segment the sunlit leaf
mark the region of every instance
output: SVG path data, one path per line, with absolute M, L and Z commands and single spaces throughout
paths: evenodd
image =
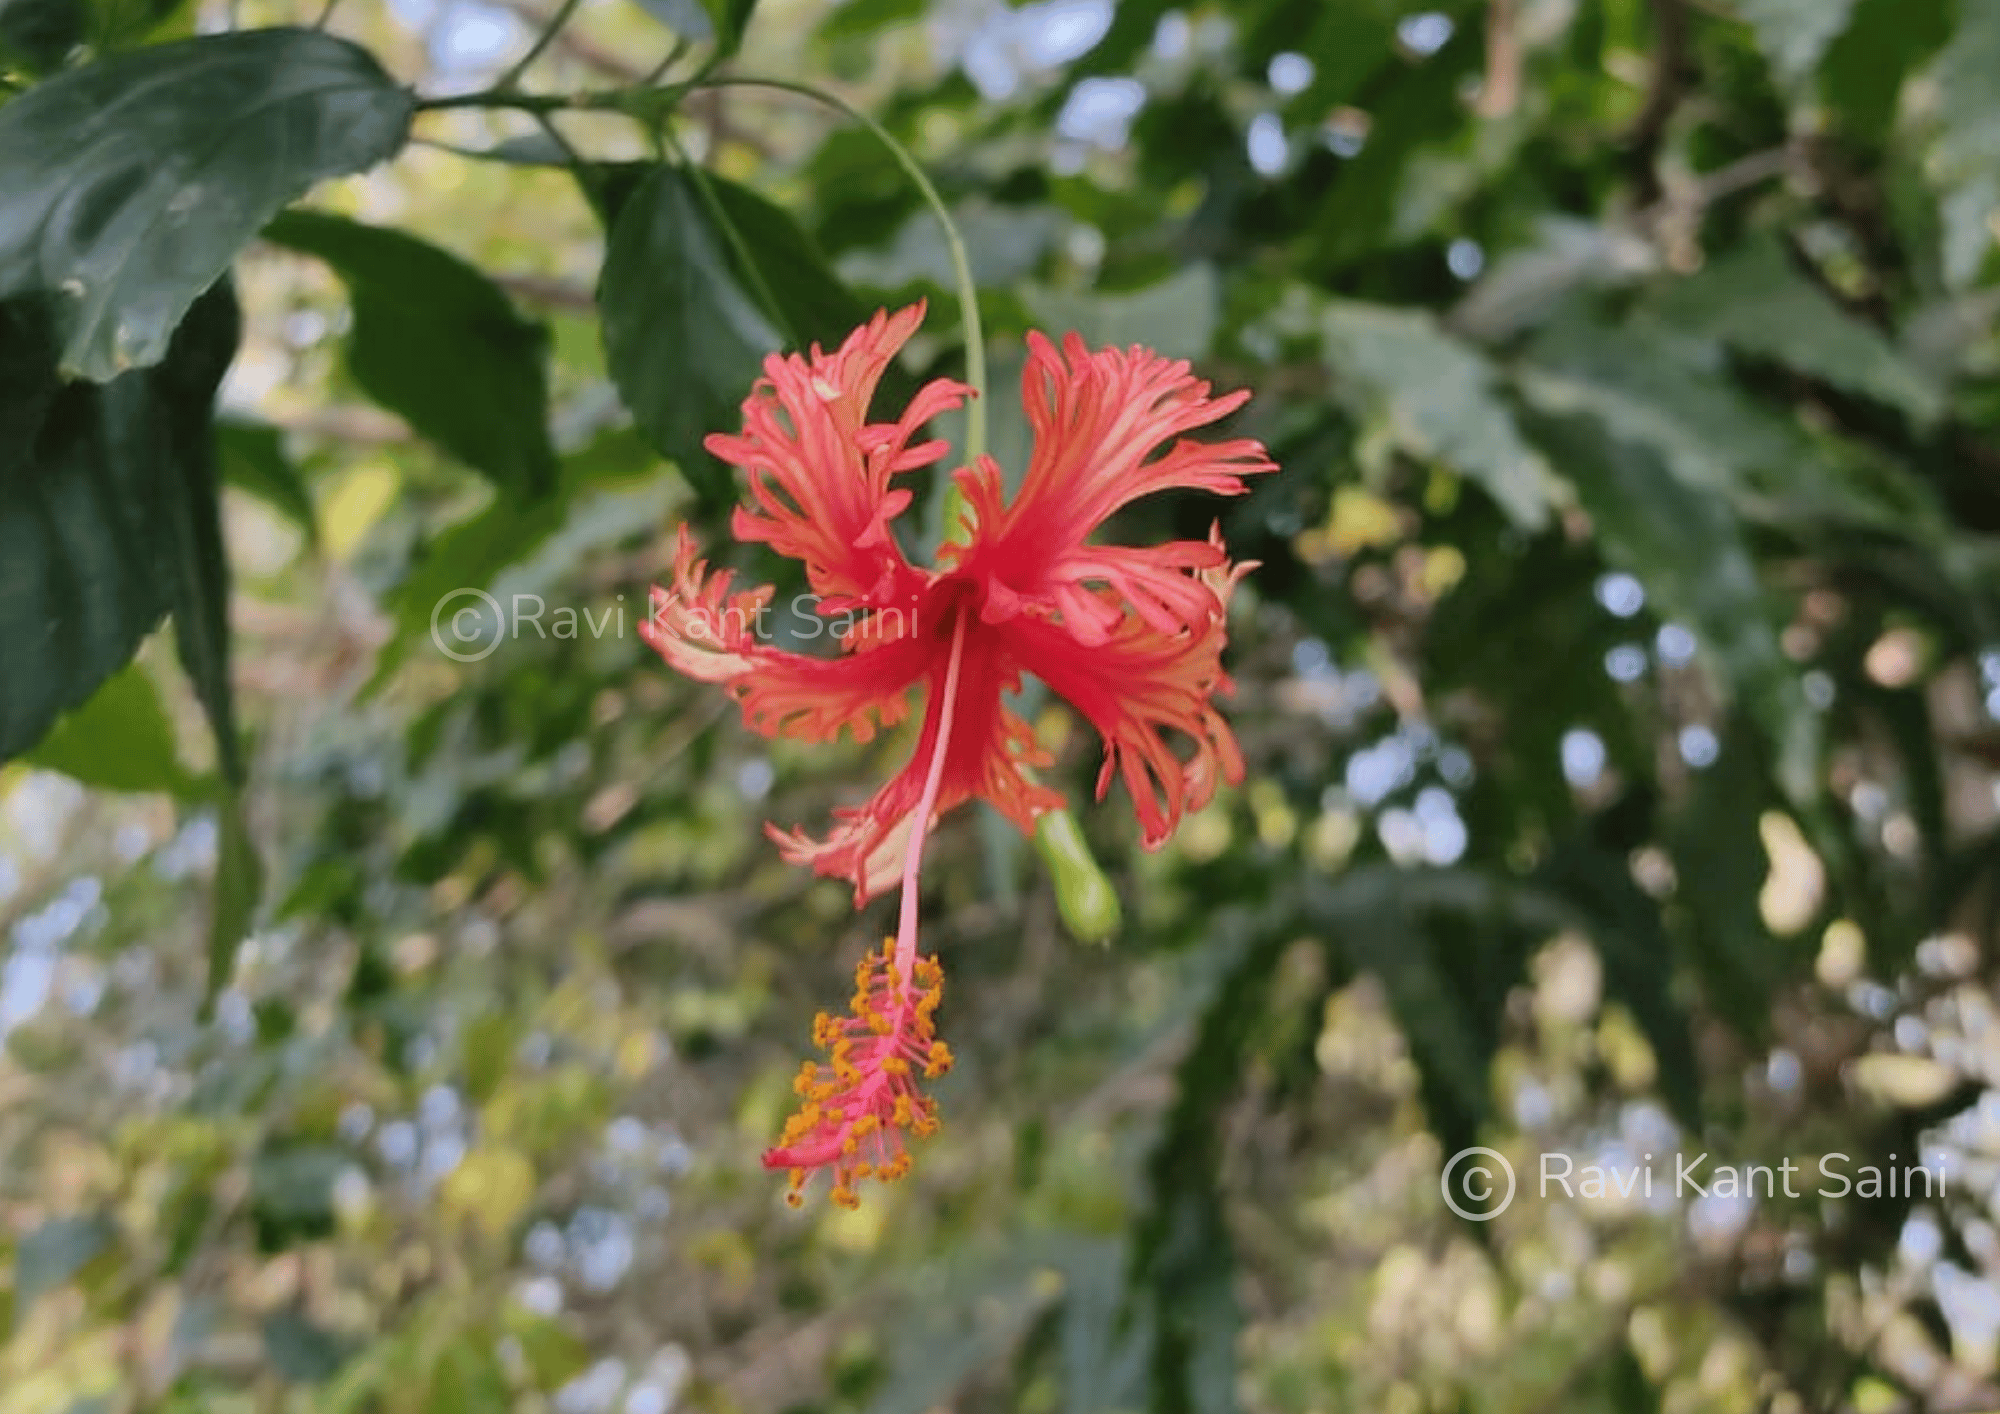
M 25 759 L 39 768 L 59 771 L 96 788 L 119 791 L 162 791 L 185 797 L 196 794 L 197 783 L 178 761 L 175 736 L 148 671 L 134 662 L 105 680 L 84 704 L 63 716 Z

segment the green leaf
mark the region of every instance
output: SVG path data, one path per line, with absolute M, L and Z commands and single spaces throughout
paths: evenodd
M 1937 88 L 1936 112 L 1938 136 L 1930 155 L 1927 174 L 1946 194 L 1941 208 L 1945 224 L 1945 275 L 1953 286 L 1967 286 L 1976 278 L 1994 240 L 1991 221 L 2000 207 L 2000 8 L 1987 3 L 1958 5 L 1958 23 L 1951 40 L 1938 55 L 1930 75 Z
M 1055 1271 L 1060 1250 L 1052 1240 L 1030 1238 L 996 1249 L 958 1250 L 910 1278 L 911 1297 L 884 1330 L 892 1334 L 888 1377 L 866 1406 L 868 1414 L 920 1414 L 951 1405 L 960 1389 L 1013 1348 L 1047 1304 L 1049 1292 L 1042 1275 Z
M 109 1219 L 98 1215 L 64 1217 L 47 1222 L 22 1239 L 15 1253 L 13 1274 L 14 1308 L 17 1323 L 38 1298 L 64 1285 L 116 1240 L 118 1230 Z
M 345 1362 L 348 1353 L 345 1343 L 301 1314 L 291 1310 L 280 1310 L 265 1318 L 262 1327 L 262 1338 L 266 1358 L 277 1373 L 286 1380 L 303 1383 L 321 1383 L 331 1378 Z
M 1819 87 L 1829 106 L 1843 118 L 1843 127 L 1865 138 L 1880 142 L 1890 130 L 1905 77 L 1946 42 L 1951 32 L 1949 0 L 1858 0 L 1850 24 L 1826 52 L 1820 66 Z
M 1067 1244 L 1062 1264 L 1064 1287 L 1060 1343 L 1065 1409 L 1072 1414 L 1107 1414 L 1111 1411 L 1142 1409 L 1145 1405 L 1146 1360 L 1150 1351 L 1151 1333 L 1143 1321 L 1126 1322 L 1123 1274 L 1130 1260 L 1122 1242 L 1081 1237 Z
M 1143 345 L 1167 357 L 1201 359 L 1209 353 L 1221 313 L 1221 283 L 1212 265 L 1196 261 L 1157 283 L 1135 291 L 1072 293 L 1030 286 L 1021 291 L 1023 301 L 1040 326 L 1053 330 L 1076 330 L 1093 346 Z
M 104 679 L 124 665 L 169 610 L 186 613 L 180 646 L 216 728 L 225 766 L 236 760 L 226 697 L 226 663 L 215 673 L 222 646 L 213 636 L 226 578 L 219 539 L 201 533 L 214 515 L 211 424 L 213 395 L 234 349 L 237 311 L 226 284 L 203 298 L 174 337 L 164 362 L 104 384 L 61 384 L 55 373 L 55 345 L 49 320 L 38 302 L 0 303 L 0 649 L 9 670 L 0 680 L 0 760 L 14 757 L 38 740 L 59 714 L 83 703 Z
M 257 497 L 286 517 L 305 534 L 309 543 L 317 541 L 315 503 L 300 471 L 285 453 L 283 433 L 275 427 L 226 417 L 217 424 L 217 436 L 223 481 Z
M 1813 71 L 1822 56 L 1847 25 L 1856 0 L 1739 0 L 1738 10 L 1754 31 L 1759 45 L 1779 77 L 1792 83 Z
M 204 37 L 117 56 L 55 76 L 0 109 L 0 299 L 42 290 L 53 295 L 61 366 L 96 381 L 161 361 L 183 315 L 273 214 L 321 179 L 361 171 L 396 153 L 406 138 L 413 102 L 362 49 L 326 34 L 297 29 L 268 29 Z
M 433 1414 L 504 1414 L 513 1407 L 504 1375 L 492 1350 L 492 1340 L 466 1334 L 440 1352 L 431 1371 L 430 1398 L 424 1407 Z
M 1781 652 L 1777 629 L 1738 521 L 1715 490 L 1685 482 L 1652 446 L 1624 438 L 1594 415 L 1590 391 L 1558 377 L 1543 375 L 1524 379 L 1524 391 L 1545 416 L 1535 425 L 1536 438 L 1558 458 L 1589 515 L 1607 558 L 1636 575 L 1667 613 L 1688 623 L 1725 688 L 1741 695 L 1779 753 L 1780 777 L 1790 798 L 1801 802 L 1817 795 L 1817 725 L 1800 691 L 1795 668 Z
M 250 1200 L 261 1221 L 271 1224 L 303 1224 L 316 1226 L 331 1220 L 333 1184 L 351 1160 L 343 1150 L 331 1144 L 294 1142 L 258 1152 L 250 1165 Z
M 1667 324 L 1721 341 L 1739 352 L 1771 361 L 1845 390 L 1901 410 L 1922 427 L 1935 421 L 1945 407 L 1942 392 L 1880 332 L 1848 314 L 1832 298 L 1797 271 L 1774 239 L 1751 239 L 1704 268 L 1699 274 L 1669 286 L 1654 309 Z
M 1767 1035 L 1772 1024 L 1771 1001 L 1790 960 L 1795 963 L 1809 954 L 1786 948 L 1765 928 L 1758 902 L 1767 866 L 1758 823 L 1762 813 L 1776 802 L 1766 780 L 1750 723 L 1739 715 L 1723 729 L 1719 758 L 1699 776 L 1689 800 L 1670 825 L 1670 849 L 1678 878 L 1699 890 L 1683 921 L 1706 999 L 1739 1033 L 1754 1040 Z
M 1461 869 L 1409 870 L 1381 864 L 1351 870 L 1334 885 L 1307 889 L 1306 915 L 1354 967 L 1378 975 L 1416 1063 L 1426 1112 L 1447 1153 L 1472 1146 L 1491 1109 L 1490 1067 L 1498 1046 L 1506 994 L 1523 977 L 1530 947 L 1554 932 L 1547 907 L 1526 889 Z
M 208 968 L 205 1009 L 228 984 L 239 948 L 252 929 L 262 891 L 263 877 L 262 863 L 243 816 L 242 803 L 234 792 L 227 792 L 219 805 L 219 846 L 212 898 L 207 960 Z
M 14 54 L 36 71 L 46 71 L 56 68 L 73 47 L 82 41 L 85 32 L 86 12 L 81 0 L 0 0 L 0 59 Z
M 615 217 L 598 292 L 609 369 L 625 403 L 654 444 L 677 464 L 711 509 L 734 500 L 734 478 L 701 445 L 706 434 L 733 428 L 763 358 L 783 341 L 731 271 L 723 240 L 713 226 L 693 181 L 677 168 L 661 166 L 648 175 Z
M 174 734 L 149 673 L 135 661 L 105 680 L 84 704 L 60 718 L 40 744 L 24 758 L 31 765 L 60 772 L 95 788 L 126 792 L 163 791 L 188 799 L 198 792 L 198 783 L 179 763 Z
M 758 0 L 700 0 L 712 22 L 718 47 L 718 54 L 725 57 L 735 53 L 740 46 L 746 29 Z
M 1234 1293 L 1235 1250 L 1220 1191 L 1222 1113 L 1241 1085 L 1244 1057 L 1264 1013 L 1276 965 L 1293 933 L 1282 909 L 1266 915 L 1226 914 L 1209 922 L 1217 973 L 1199 1014 L 1193 1043 L 1175 1071 L 1175 1094 L 1146 1164 L 1147 1202 L 1133 1226 L 1126 1286 L 1152 1336 L 1151 1406 L 1215 1414 L 1234 1409 L 1235 1343 L 1241 1320 Z
M 831 42 L 865 39 L 891 27 L 919 19 L 926 13 L 926 0 L 848 0 L 829 14 L 819 30 L 821 37 Z
M 815 342 L 832 349 L 869 318 L 871 311 L 833 269 L 817 245 L 787 211 L 748 187 L 711 174 L 707 179 L 724 216 L 735 231 L 777 307 L 768 311 L 783 328 L 792 347 L 803 348 Z M 746 272 L 738 271 L 746 291 L 757 288 Z M 730 250 L 734 270 L 736 251 Z
M 1369 425 L 1368 440 L 1378 448 L 1393 447 L 1417 457 L 1436 458 L 1480 484 L 1518 527 L 1535 530 L 1546 523 L 1557 482 L 1546 460 L 1520 436 L 1511 413 L 1496 391 L 1494 370 L 1478 353 L 1443 332 L 1428 313 L 1343 300 L 1330 301 L 1321 322 L 1326 357 L 1342 392 Z
M 554 481 L 555 455 L 547 432 L 547 333 L 543 326 L 521 318 L 505 294 L 482 273 L 444 250 L 402 232 L 368 226 L 325 213 L 296 210 L 279 215 L 264 231 L 266 240 L 325 260 L 350 287 L 354 325 L 345 350 L 350 373 L 370 397 L 403 416 L 415 429 L 519 499 L 545 494 Z
M 175 552 L 168 558 L 170 603 L 178 655 L 210 722 L 223 779 L 233 787 L 243 784 L 244 771 L 234 718 L 228 611 L 230 577 L 222 530 L 214 423 L 214 394 L 241 340 L 241 314 L 226 280 L 191 308 L 177 337 L 197 352 L 199 364 L 185 368 L 173 362 L 161 365 L 153 376 L 166 393 L 160 413 L 172 445 L 185 449 L 178 463 L 182 481 L 164 501 L 161 529 Z

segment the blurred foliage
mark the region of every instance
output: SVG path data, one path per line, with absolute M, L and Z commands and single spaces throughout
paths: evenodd
M 0 0 L 0 753 L 0 1184 L 0 1414 L 799 1411 L 1964 1411 L 2000 1407 L 2000 1030 L 1990 957 L 2000 894 L 2000 8 L 1973 0 L 587 0 L 203 0 Z M 716 79 L 817 83 L 869 113 L 929 171 L 967 244 L 995 370 L 990 446 L 1018 475 L 1029 433 L 1011 389 L 1030 327 L 1152 346 L 1257 394 L 1238 420 L 1285 468 L 1220 515 L 1233 552 L 1262 562 L 1234 603 L 1230 664 L 1249 777 L 1150 856 L 1116 794 L 1050 845 L 1054 876 L 1002 821 L 954 818 L 935 841 L 925 914 L 951 979 L 942 1022 L 961 1058 L 913 1177 L 854 1211 L 789 1212 L 756 1156 L 777 1129 L 809 1021 L 887 916 L 779 863 L 759 825 L 819 820 L 897 756 L 897 740 L 813 750 L 751 738 L 719 697 L 664 673 L 633 632 L 683 519 L 752 576 L 781 572 L 721 534 L 737 489 L 705 452 L 769 349 L 833 340 L 880 305 L 927 297 L 930 320 L 884 397 L 965 367 L 948 243 L 880 136 L 800 94 Z M 1675 1190 L 1676 1155 L 1798 1169 L 1801 1193 Z M 1080 808 L 1098 764 L 1087 728 L 1030 690 L 1026 706 Z M 1824 1195 L 1822 1160 L 1945 1173 L 1944 1192 Z M 1121 539 L 1200 535 L 1218 508 L 1192 497 L 1125 512 Z M 1110 871 L 1126 920 L 1109 948 L 1079 947 L 1061 923 L 1108 916 L 1088 856 Z M 1450 1182 L 1473 1144 L 1512 1163 L 1515 1201 Z M 1596 1194 L 1541 1182 L 1543 1153 L 1613 1172 Z M 779 580 L 777 635 L 808 648 L 817 623 Z

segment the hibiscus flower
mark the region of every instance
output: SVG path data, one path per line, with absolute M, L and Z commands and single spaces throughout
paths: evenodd
M 1050 760 L 1004 698 L 1032 673 L 1094 726 L 1105 744 L 1097 797 L 1122 778 L 1151 850 L 1244 770 L 1238 746 L 1212 699 L 1232 690 L 1221 663 L 1229 591 L 1250 565 L 1229 563 L 1220 535 L 1138 549 L 1090 543 L 1105 519 L 1138 497 L 1175 487 L 1241 495 L 1245 476 L 1277 469 L 1256 440 L 1190 441 L 1182 437 L 1239 409 L 1248 392 L 1212 397 L 1186 364 L 1137 347 L 1091 351 L 1072 333 L 1058 346 L 1030 333 L 1022 393 L 1035 444 L 1020 490 L 1008 501 L 1000 468 L 987 456 L 954 474 L 969 518 L 924 567 L 906 558 L 892 528 L 913 497 L 895 478 L 944 457 L 946 442 L 913 440 L 933 417 L 962 403 L 972 390 L 950 379 L 928 383 L 894 422 L 868 421 L 878 381 L 924 317 L 920 305 L 876 316 L 833 352 L 771 356 L 744 407 L 743 432 L 707 438 L 712 453 L 747 472 L 750 504 L 735 509 L 733 535 L 803 562 L 821 614 L 842 620 L 836 656 L 818 657 L 771 648 L 756 635 L 771 588 L 732 591 L 729 571 L 710 573 L 686 527 L 679 534 L 672 588 L 655 587 L 643 637 L 680 673 L 725 687 L 763 735 L 824 742 L 848 731 L 861 742 L 906 720 L 913 690 L 921 689 L 924 713 L 909 762 L 863 805 L 840 810 L 824 837 L 766 826 L 786 859 L 853 883 L 857 907 L 901 881 L 899 932 L 859 965 L 850 1016 L 819 1016 L 814 1036 L 827 1058 L 806 1064 L 796 1085 L 803 1102 L 764 1164 L 791 1172 L 794 1202 L 813 1171 L 831 1169 L 834 1201 L 852 1206 L 858 1178 L 895 1179 L 910 1166 L 904 1140 L 936 1129 L 936 1106 L 916 1082 L 944 1073 L 952 1058 L 933 1025 L 943 980 L 936 959 L 918 956 L 918 875 L 924 842 L 936 818 L 969 799 L 985 799 L 1025 832 L 1065 801 L 1031 774 Z

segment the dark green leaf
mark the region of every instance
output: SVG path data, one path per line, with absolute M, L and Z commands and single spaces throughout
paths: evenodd
M 1743 353 L 1767 359 L 1841 389 L 1899 408 L 1920 425 L 1934 421 L 1944 407 L 1941 390 L 1877 330 L 1846 313 L 1834 300 L 1795 269 L 1775 241 L 1756 238 L 1708 265 L 1697 275 L 1671 285 L 1655 306 L 1666 323 L 1722 342 Z
M 1740 716 L 1723 731 L 1720 757 L 1698 777 L 1692 795 L 1672 826 L 1671 849 L 1676 872 L 1684 888 L 1695 889 L 1684 922 L 1707 1001 L 1740 1032 L 1753 1039 L 1763 1037 L 1770 1028 L 1772 995 L 1785 971 L 1788 954 L 1764 927 L 1758 901 L 1767 866 L 1758 823 L 1763 811 L 1777 803 L 1767 783 L 1749 723 Z
M 518 498 L 532 498 L 546 492 L 554 481 L 555 457 L 547 431 L 547 331 L 519 316 L 505 294 L 484 275 L 457 257 L 403 232 L 367 226 L 324 213 L 295 210 L 282 214 L 264 231 L 267 240 L 326 260 L 350 287 L 354 323 L 347 347 L 348 370 L 369 396 L 406 418 L 414 428 Z
M 58 67 L 68 52 L 84 38 L 86 13 L 82 0 L 0 0 L 0 60 L 11 54 L 17 55 L 34 69 L 45 71 Z
M 726 56 L 732 54 L 740 47 L 743 36 L 758 0 L 701 0 L 702 7 L 706 10 L 713 25 L 719 54 Z
M 1123 1242 L 1081 1239 L 1066 1245 L 1062 1266 L 1065 1281 L 1060 1341 L 1065 1407 L 1072 1414 L 1109 1414 L 1113 1411 L 1143 1409 L 1151 1332 L 1142 1321 L 1126 1322 L 1123 1275 L 1129 1261 Z
M 1666 611 L 1687 623 L 1726 684 L 1742 696 L 1777 751 L 1777 769 L 1789 797 L 1802 802 L 1818 790 L 1816 723 L 1801 694 L 1795 669 L 1781 651 L 1773 614 L 1737 520 L 1713 489 L 1687 484 L 1651 446 L 1617 437 L 1594 417 L 1576 413 L 1592 406 L 1589 394 L 1562 379 L 1541 376 L 1527 381 L 1529 397 L 1550 416 L 1538 419 L 1534 433 L 1562 464 L 1610 559 L 1638 576 Z
M 1235 914 L 1213 920 L 1219 975 L 1198 1020 L 1193 1044 L 1177 1069 L 1175 1095 L 1147 1164 L 1148 1204 L 1134 1226 L 1128 1284 L 1152 1336 L 1150 1381 L 1153 1407 L 1214 1413 L 1234 1408 L 1235 1343 L 1240 1322 L 1234 1291 L 1234 1248 L 1219 1190 L 1223 1110 L 1238 1092 L 1244 1055 L 1260 1018 L 1282 948 L 1293 934 L 1272 917 Z
M 0 758 L 11 758 L 35 742 L 60 713 L 77 706 L 126 661 L 170 609 L 188 612 L 181 649 L 218 731 L 224 763 L 235 762 L 226 698 L 226 673 L 209 671 L 223 648 L 214 636 L 226 577 L 218 539 L 199 533 L 215 516 L 210 422 L 212 397 L 235 345 L 236 312 L 228 287 L 220 285 L 191 312 L 159 368 L 136 370 L 105 385 L 59 383 L 49 324 L 40 305 L 23 300 L 0 305 L 0 636 L 9 670 L 0 681 Z
M 1950 34 L 1949 0 L 1858 0 L 1849 26 L 1827 51 L 1820 68 L 1820 89 L 1830 106 L 1843 118 L 1846 128 L 1866 138 L 1880 140 L 1890 129 L 1904 80 L 1915 67 L 1943 44 Z
M 709 183 L 726 219 L 731 224 L 777 307 L 769 312 L 783 327 L 791 347 L 802 348 L 816 341 L 831 349 L 868 318 L 870 310 L 834 271 L 814 241 L 785 210 L 753 190 L 723 178 L 710 176 Z M 744 271 L 744 289 L 758 288 Z
M 1372 422 L 1386 442 L 1419 457 L 1434 457 L 1479 483 L 1516 524 L 1532 530 L 1546 522 L 1554 477 L 1545 459 L 1521 438 L 1509 409 L 1494 388 L 1495 373 L 1478 353 L 1443 332 L 1426 313 L 1337 300 L 1328 306 L 1321 324 L 1329 365 L 1358 413 Z
M 251 1201 L 261 1216 L 268 1221 L 318 1223 L 331 1218 L 333 1183 L 349 1162 L 347 1155 L 335 1146 L 319 1144 L 297 1144 L 287 1147 L 269 1149 L 257 1155 L 251 1166 Z
M 174 734 L 149 673 L 135 662 L 105 680 L 82 706 L 64 715 L 25 759 L 37 767 L 61 772 L 95 788 L 118 791 L 164 791 L 186 798 L 196 794 L 198 784 L 179 763 Z
M 678 169 L 662 166 L 647 176 L 613 223 L 598 295 L 610 372 L 630 410 L 656 446 L 674 461 L 711 507 L 733 501 L 733 478 L 702 446 L 706 434 L 733 428 L 763 357 L 780 346 L 781 338 L 730 269 L 725 243 L 714 227 L 692 179 Z
M 283 435 L 277 428 L 226 417 L 217 424 L 217 435 L 223 480 L 261 499 L 299 527 L 310 542 L 318 539 L 314 501 L 299 469 L 285 454 Z
M 1968 285 L 1978 274 L 1994 240 L 1992 218 L 2000 206 L 2000 8 L 1989 4 L 1960 4 L 1953 37 L 1938 55 L 1930 74 L 1937 87 L 1937 139 L 1931 154 L 1928 175 L 1946 192 L 1939 209 L 1944 223 L 1944 272 L 1953 285 Z
M 396 153 L 406 138 L 413 102 L 362 49 L 326 34 L 295 29 L 269 29 L 204 37 L 121 55 L 56 76 L 0 109 L 0 298 L 44 290 L 53 295 L 61 366 L 98 381 L 162 360 L 184 312 L 227 268 L 239 249 L 276 211 L 321 179 L 362 170 Z
M 281 1309 L 263 1321 L 262 1336 L 265 1354 L 272 1367 L 286 1380 L 305 1383 L 319 1383 L 331 1378 L 345 1362 L 347 1351 L 343 1342 L 299 1313 Z
M 1549 906 L 1528 890 L 1465 870 L 1404 870 L 1386 865 L 1352 870 L 1334 885 L 1307 891 L 1307 917 L 1355 967 L 1378 975 L 1415 1060 L 1431 1125 L 1449 1153 L 1474 1145 L 1491 1108 L 1490 1066 L 1499 1043 L 1499 1027 L 1506 994 L 1524 975 L 1529 948 L 1554 930 Z
M 164 390 L 161 415 L 170 444 L 184 450 L 179 459 L 180 483 L 164 501 L 161 531 L 175 550 L 170 559 L 170 603 L 178 654 L 207 716 L 216 741 L 221 774 L 231 786 L 240 786 L 245 776 L 234 718 L 228 612 L 230 576 L 222 532 L 214 421 L 214 393 L 241 340 L 241 316 L 227 281 L 193 306 L 176 338 L 192 351 L 186 366 L 172 360 L 156 369 L 155 380 Z
M 13 1271 L 14 1305 L 17 1323 L 38 1298 L 64 1285 L 116 1240 L 118 1230 L 108 1218 L 95 1215 L 66 1217 L 52 1220 L 24 1237 L 16 1250 Z
M 240 945 L 251 930 L 262 891 L 262 863 L 243 816 L 242 803 L 234 792 L 227 792 L 219 805 L 219 847 L 211 904 L 206 1003 L 210 1004 L 228 983 Z

